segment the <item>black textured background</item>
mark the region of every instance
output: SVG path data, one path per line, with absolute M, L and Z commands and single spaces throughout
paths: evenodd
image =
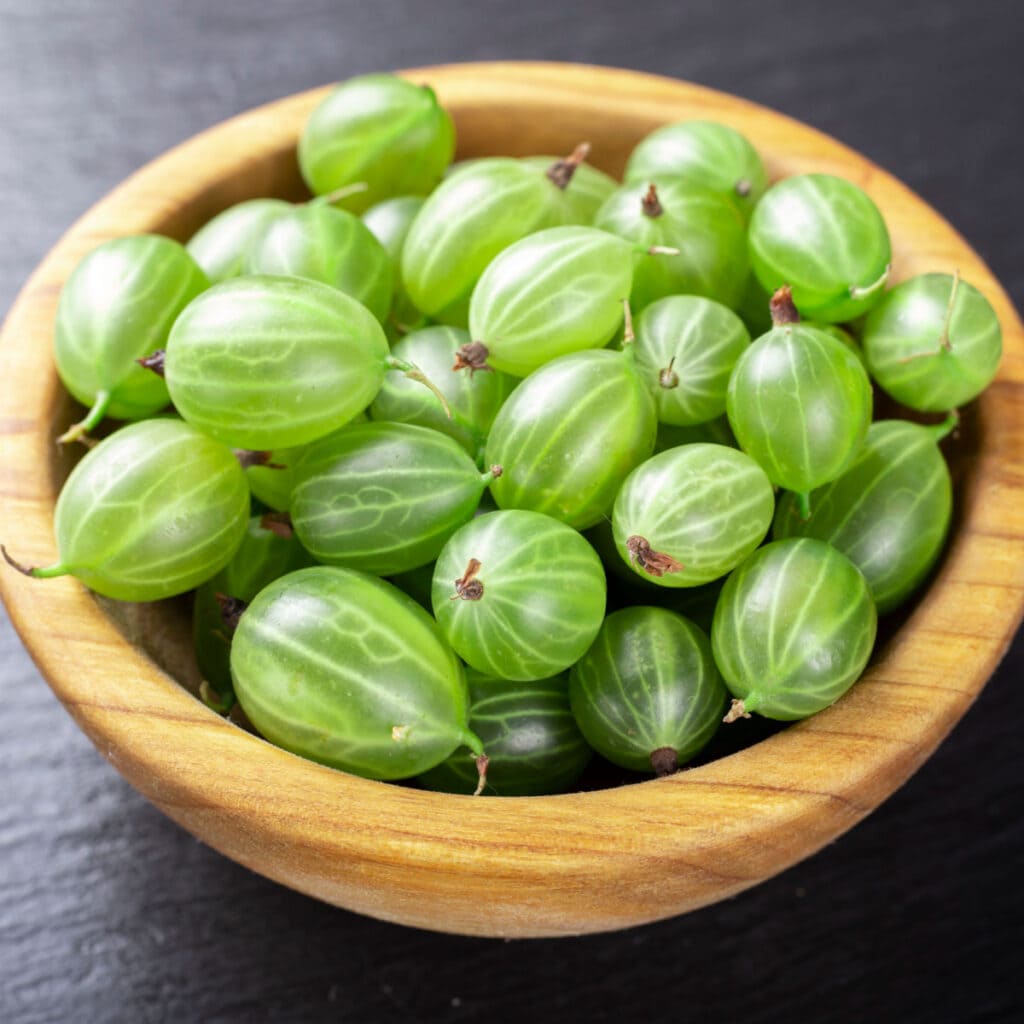
M 1021 637 L 973 709 L 918 775 L 868 820 L 812 859 L 751 892 L 683 918 L 604 937 L 511 943 L 444 937 L 362 919 L 287 891 L 218 856 L 162 817 L 105 763 L 56 702 L 0 613 L 0 1021 L 13 1022 L 555 1020 L 992 1022 L 1024 1019 L 1021 995 L 1024 838 L 1019 697 L 1024 656 Z M 921 2 L 659 3 L 509 2 L 152 2 L 0 0 L 0 311 L 7 308 L 30 271 L 70 222 L 123 177 L 170 146 L 232 114 L 288 93 L 365 71 L 446 61 L 512 58 L 571 60 L 626 66 L 685 78 L 748 97 L 828 131 L 896 174 L 945 215 L 986 258 L 1019 307 L 1024 305 L 1022 16 L 1012 2 Z

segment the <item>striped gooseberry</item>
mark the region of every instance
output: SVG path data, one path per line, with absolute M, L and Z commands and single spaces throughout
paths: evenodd
M 487 347 L 487 362 L 495 368 L 522 378 L 556 357 L 580 350 L 601 348 L 609 342 L 623 320 L 623 301 L 629 296 L 632 279 L 633 245 L 615 235 L 591 227 L 569 226 L 541 230 L 507 247 L 489 264 L 474 288 L 470 304 L 469 330 L 473 340 Z
M 73 396 L 89 408 L 88 414 L 61 437 L 61 441 L 75 440 L 92 430 L 107 414 L 119 419 L 141 419 L 158 411 L 169 403 L 166 383 L 137 364 L 137 360 L 164 346 L 175 319 L 194 298 L 210 286 L 206 276 L 180 243 L 158 235 L 136 235 L 106 241 L 85 256 L 70 275 L 59 297 L 54 338 L 54 356 L 58 376 Z
M 758 339 L 739 357 L 730 378 L 727 397 L 727 419 L 742 449 L 759 463 L 774 484 L 799 493 L 802 515 L 809 514 L 808 492 L 842 474 L 859 452 L 871 420 L 872 396 L 870 381 L 860 360 L 848 347 L 817 328 L 801 323 L 788 290 L 782 287 L 772 299 L 775 328 Z
M 1002 353 L 1002 337 L 997 315 L 984 295 L 957 275 L 934 273 L 917 276 L 894 286 L 872 311 L 864 325 L 863 342 L 868 369 L 883 390 L 903 405 L 919 411 L 934 412 L 951 410 L 974 399 L 994 378 Z
M 868 311 L 880 297 L 890 274 L 891 246 L 885 222 L 872 200 L 857 186 L 842 178 L 825 174 L 805 174 L 785 178 L 769 188 L 755 208 L 749 226 L 749 247 L 752 266 L 762 286 L 771 293 L 785 284 L 791 287 L 795 304 L 806 318 L 834 323 L 847 322 Z
M 310 114 L 298 142 L 298 161 L 303 178 L 313 194 L 320 195 L 363 181 L 367 189 L 351 193 L 341 201 L 345 208 L 359 213 L 386 198 L 401 195 L 425 195 L 435 186 L 454 155 L 455 133 L 453 121 L 428 85 L 418 85 L 390 74 L 369 74 L 348 79 L 333 90 Z
M 417 775 L 437 765 L 463 744 L 478 756 L 484 754 L 480 741 L 467 727 L 468 697 L 463 669 L 428 613 L 395 587 L 366 573 L 329 566 L 315 566 L 285 575 L 263 588 L 241 616 L 231 646 L 231 668 L 237 699 L 254 727 L 269 741 L 303 757 L 371 779 L 397 779 Z
M 854 684 L 866 665 L 876 636 L 877 614 L 865 577 L 847 557 L 830 545 L 816 539 L 798 538 L 773 542 L 758 550 L 728 577 L 716 607 L 711 636 L 715 661 L 734 699 L 726 722 L 755 712 L 767 718 L 786 721 L 804 718 L 834 703 Z
M 659 423 L 687 426 L 705 423 L 725 413 L 729 377 L 737 360 L 750 344 L 750 336 L 739 317 L 720 303 L 695 295 L 673 295 L 658 300 L 642 311 L 636 320 L 636 366 L 655 399 Z
M 303 546 L 322 562 L 384 575 L 407 571 L 435 559 L 452 533 L 471 518 L 488 483 L 502 471 L 497 466 L 482 474 L 461 446 L 450 437 L 417 425 L 372 421 L 342 429 L 308 447 L 295 469 L 290 508 L 292 524 Z
M 607 616 L 592 646 L 570 671 L 569 695 L 573 714 L 587 742 L 608 760 L 629 770 L 667 775 L 695 756 L 710 740 L 720 726 L 729 698 L 714 661 L 708 637 L 695 624 L 680 615 L 661 607 L 641 606 L 622 609 Z
M 612 523 L 616 547 L 622 560 L 641 578 L 665 587 L 690 587 L 705 584 L 725 575 L 754 551 L 770 529 L 774 507 L 773 489 L 766 474 L 753 458 L 733 448 L 714 444 L 690 444 L 666 450 L 639 465 L 625 480 L 615 500 Z
M 485 447 L 485 463 L 500 463 L 506 472 L 490 486 L 492 495 L 502 509 L 526 509 L 544 513 L 581 530 L 593 525 L 610 511 L 617 490 L 628 473 L 652 453 L 656 432 L 655 404 L 634 365 L 633 344 L 621 351 L 597 350 L 573 353 L 551 361 L 524 380 L 509 396 L 495 418 Z
M 212 287 L 183 310 L 168 339 L 163 368 L 171 398 L 183 418 L 222 442 L 241 448 L 263 450 L 294 447 L 322 437 L 351 420 L 372 401 L 389 369 L 397 369 L 421 380 L 420 372 L 391 356 L 381 325 L 362 304 L 327 284 L 298 278 L 255 276 L 230 279 Z
M 249 514 L 249 493 L 242 468 L 232 451 L 179 419 L 162 417 L 127 425 L 94 446 L 71 472 L 60 493 L 55 507 L 55 531 L 60 560 L 52 566 L 21 570 L 39 579 L 71 574 L 100 595 L 127 601 L 152 601 L 186 592 L 217 573 L 229 560 L 245 536 Z
M 502 510 L 478 517 L 459 529 L 448 541 L 437 560 L 432 587 L 432 603 L 435 616 L 449 642 L 467 664 L 485 674 L 522 682 L 545 678 L 568 669 L 587 650 L 597 633 L 605 611 L 606 589 L 604 571 L 597 553 L 578 532 L 556 520 L 536 512 Z

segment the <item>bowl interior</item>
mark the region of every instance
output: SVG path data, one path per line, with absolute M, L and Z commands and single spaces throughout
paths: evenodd
M 304 762 L 221 720 L 193 698 L 199 681 L 190 649 L 187 600 L 128 606 L 95 599 L 70 579 L 42 583 L 4 574 L 0 583 L 14 622 L 54 690 L 101 750 L 152 801 L 208 843 L 265 874 L 339 905 L 421 926 L 478 934 L 531 935 L 601 930 L 668 916 L 738 891 L 806 856 L 868 813 L 921 763 L 969 706 L 1012 637 L 1024 603 L 1024 431 L 1019 397 L 1024 347 L 1020 320 L 988 269 L 947 223 L 897 181 L 837 142 L 771 111 L 696 86 L 629 72 L 565 65 L 500 64 L 418 69 L 408 76 L 432 84 L 457 121 L 460 159 L 491 154 L 563 154 L 587 139 L 593 164 L 617 176 L 635 142 L 659 124 L 691 116 L 723 120 L 745 133 L 762 153 L 773 178 L 813 170 L 843 174 L 872 194 L 891 228 L 896 280 L 929 270 L 959 271 L 992 300 L 1004 328 L 1006 355 L 996 384 L 965 411 L 959 436 L 945 446 L 955 484 L 955 525 L 943 560 L 917 604 L 888 622 L 865 678 L 832 708 L 750 747 L 664 780 L 560 797 L 477 801 L 373 783 Z M 11 311 L 0 350 L 1 435 L 11 475 L 0 538 L 17 538 L 20 558 L 41 563 L 53 559 L 52 506 L 77 454 L 51 442 L 81 411 L 59 388 L 48 354 L 59 286 L 82 255 L 108 236 L 151 230 L 184 240 L 214 215 L 235 202 L 259 196 L 305 197 L 293 149 L 302 122 L 326 90 L 316 90 L 261 108 L 198 136 L 135 175 L 82 219 L 40 267 Z M 740 723 L 714 754 L 727 754 L 759 735 L 758 726 Z

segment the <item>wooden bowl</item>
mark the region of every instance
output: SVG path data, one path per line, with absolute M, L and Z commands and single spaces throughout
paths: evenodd
M 945 221 L 900 183 L 836 141 L 767 109 L 693 85 L 626 71 L 556 64 L 481 64 L 418 69 L 407 76 L 433 85 L 458 124 L 459 155 L 561 153 L 587 138 L 596 164 L 617 175 L 636 140 L 660 124 L 682 118 L 713 118 L 732 124 L 754 141 L 775 177 L 809 171 L 840 173 L 865 189 L 881 208 L 892 233 L 896 276 L 958 269 L 990 299 L 1003 325 L 1005 352 L 998 379 L 971 408 L 955 450 L 956 522 L 947 553 L 926 594 L 877 653 L 865 677 L 835 706 L 738 753 L 662 780 L 558 797 L 495 799 L 448 796 L 364 780 L 313 764 L 276 748 L 209 711 L 182 683 L 195 684 L 180 649 L 181 603 L 121 607 L 97 599 L 71 578 L 38 582 L 4 570 L 0 585 L 14 624 L 57 695 L 102 754 L 153 803 L 208 844 L 252 869 L 322 900 L 380 918 L 448 932 L 498 936 L 543 936 L 614 929 L 675 915 L 741 891 L 809 855 L 869 813 L 920 765 L 968 708 L 1010 643 L 1024 606 L 1024 329 L 1002 289 L 979 258 Z M 185 143 L 131 177 L 72 227 L 34 274 L 10 314 L 0 343 L 0 436 L 4 470 L 0 538 L 31 564 L 56 560 L 52 523 L 55 498 L 74 456 L 55 447 L 54 439 L 76 414 L 55 376 L 50 353 L 55 310 L 63 280 L 85 252 L 112 236 L 154 230 L 182 240 L 230 203 L 257 196 L 303 197 L 293 148 L 305 118 L 327 90 L 313 90 L 242 115 Z

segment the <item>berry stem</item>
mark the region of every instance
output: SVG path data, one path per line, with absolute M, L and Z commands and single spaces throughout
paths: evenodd
M 57 444 L 63 444 L 80 440 L 99 424 L 105 416 L 111 400 L 111 392 L 104 390 L 97 393 L 93 404 L 86 416 L 80 421 L 72 426 L 57 438 Z
M 448 402 L 444 395 L 430 379 L 414 364 L 393 356 L 388 356 L 385 361 L 386 366 L 391 369 L 401 371 L 406 378 L 419 382 L 428 388 L 438 399 L 448 419 L 452 419 L 452 413 Z
M 327 193 L 313 197 L 307 201 L 307 205 L 313 206 L 318 205 L 332 205 L 336 202 L 349 196 L 367 191 L 369 186 L 366 182 L 355 182 L 340 187 Z
M 486 754 L 480 753 L 475 759 L 478 775 L 478 780 L 477 785 L 472 795 L 475 797 L 481 795 L 485 788 L 487 780 L 487 773 L 489 765 L 489 759 Z
M 39 579 L 59 577 L 69 573 L 71 568 L 61 563 L 57 563 L 53 565 L 44 567 L 28 567 L 15 560 L 9 553 L 4 545 L 0 544 L 0 552 L 7 564 L 24 575 Z
M 794 492 L 796 499 L 799 512 L 801 519 L 806 522 L 810 518 L 811 514 L 810 492 L 805 491 L 803 492 Z
M 793 301 L 790 285 L 782 285 L 772 295 L 769 304 L 769 308 L 773 327 L 779 327 L 800 322 L 800 315 Z
M 624 327 L 624 332 L 622 344 L 624 351 L 635 343 L 635 334 L 631 309 L 628 298 L 622 300 L 623 305 Z
M 655 184 L 650 182 L 647 191 L 641 199 L 642 214 L 652 219 L 663 215 L 664 209 L 660 202 Z
M 893 264 L 888 263 L 881 275 L 873 282 L 866 286 L 860 287 L 851 285 L 849 288 L 849 294 L 852 299 L 857 300 L 868 298 L 885 287 L 889 278 Z
M 234 707 L 236 700 L 234 693 L 230 692 L 222 696 L 204 679 L 200 682 L 199 697 L 205 705 L 218 714 L 225 715 Z
M 546 175 L 558 188 L 563 190 L 567 188 L 577 168 L 586 160 L 591 148 L 589 142 L 581 142 L 570 155 L 562 159 L 558 160 L 547 169 Z
M 745 718 L 749 719 L 751 715 L 749 708 L 751 699 L 749 694 L 747 700 L 739 699 L 733 699 L 728 711 L 721 721 L 726 724 L 730 724 L 741 718 Z
M 958 268 L 954 271 L 951 290 L 943 323 L 943 326 L 939 341 L 939 348 L 949 352 L 953 351 L 949 333 L 950 324 L 954 308 L 960 282 L 960 272 Z
M 948 414 L 946 419 L 936 424 L 929 425 L 926 429 L 931 433 L 936 443 L 939 442 L 956 430 L 960 422 L 960 415 L 957 409 L 953 409 Z
M 157 349 L 148 356 L 134 360 L 139 365 L 150 370 L 161 377 L 165 376 L 165 349 Z

